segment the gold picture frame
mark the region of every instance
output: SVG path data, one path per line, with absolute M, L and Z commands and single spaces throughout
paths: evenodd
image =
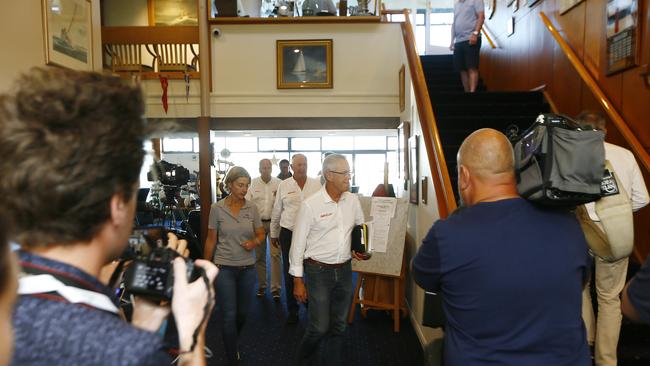
M 148 20 L 149 26 L 198 26 L 198 5 L 196 0 L 147 0 Z
M 329 89 L 333 88 L 333 70 L 332 66 L 333 54 L 333 43 L 332 39 L 326 39 L 322 40 L 276 40 L 277 72 L 277 89 Z
M 72 69 L 89 71 L 93 69 L 93 45 L 92 22 L 92 9 L 90 0 L 42 0 L 45 58 L 46 64 L 52 64 Z
M 399 75 L 399 106 L 400 112 L 404 112 L 405 108 L 405 65 L 400 66 Z

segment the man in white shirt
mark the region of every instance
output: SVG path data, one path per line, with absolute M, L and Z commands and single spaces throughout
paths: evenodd
M 278 187 L 271 217 L 270 233 L 271 245 L 276 247 L 280 246 L 282 253 L 283 270 L 285 279 L 285 294 L 287 305 L 288 314 L 287 323 L 293 324 L 298 322 L 298 313 L 299 307 L 293 295 L 293 280 L 289 273 L 289 252 L 292 240 L 292 234 L 300 205 L 307 198 L 317 192 L 321 187 L 319 180 L 314 178 L 307 177 L 307 159 L 305 155 L 301 154 L 297 154 L 292 157 L 291 168 L 293 172 L 293 176 L 281 182 Z
M 364 216 L 358 197 L 349 192 L 351 174 L 349 165 L 344 156 L 337 154 L 331 154 L 323 161 L 322 171 L 326 182 L 319 192 L 304 201 L 300 209 L 295 225 L 290 254 L 290 273 L 294 278 L 294 295 L 299 302 L 309 302 L 308 312 L 309 322 L 298 352 L 299 363 L 305 363 L 316 354 L 322 339 L 325 349 L 321 354 L 326 358 L 320 363 L 337 365 L 344 364 L 341 359 L 343 334 L 346 328 L 346 323 L 352 296 L 351 255 L 357 255 L 351 252 L 351 234 L 353 227 L 364 222 Z
M 583 315 L 589 344 L 594 346 L 595 353 L 594 357 L 596 366 L 617 365 L 617 348 L 622 318 L 620 296 L 625 284 L 628 264 L 628 257 L 611 263 L 595 257 L 595 283 L 598 306 L 598 316 L 595 320 L 589 284 L 583 290 Z M 631 151 L 616 145 L 605 143 L 605 154 L 613 169 L 619 186 L 627 193 L 633 211 L 637 211 L 649 203 L 648 192 L 638 165 Z M 588 124 L 606 133 L 606 120 L 602 115 L 592 112 L 583 112 L 576 119 L 582 124 Z M 586 205 L 590 218 L 600 227 L 604 229 L 596 212 L 594 202 Z
M 272 162 L 268 159 L 262 159 L 259 163 L 259 171 L 262 176 L 253 179 L 245 198 L 255 204 L 257 208 L 267 236 L 268 237 L 270 230 L 271 215 L 276 193 L 281 180 L 271 176 L 272 168 Z M 258 283 L 257 297 L 264 296 L 267 285 L 267 269 L 266 261 L 267 245 L 265 240 L 263 244 L 255 248 L 256 260 L 255 265 L 257 273 Z M 274 299 L 279 301 L 281 286 L 280 257 L 280 248 L 271 244 L 270 248 L 271 270 L 271 293 Z

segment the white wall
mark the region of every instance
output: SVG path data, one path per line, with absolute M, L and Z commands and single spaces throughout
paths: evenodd
M 400 53 L 396 50 L 402 42 L 399 24 L 277 24 L 255 25 L 220 25 L 221 35 L 212 39 L 212 76 L 211 115 L 215 117 L 303 117 L 307 116 L 328 117 L 342 116 L 357 117 L 398 116 L 398 71 L 401 64 Z M 287 40 L 291 39 L 333 39 L 333 89 L 291 90 L 280 90 L 276 88 L 276 40 Z M 160 82 L 156 81 L 146 82 L 144 87 L 147 93 L 147 115 L 151 117 L 193 117 L 199 115 L 198 81 L 191 84 L 189 103 L 186 99 L 184 82 L 171 80 L 168 92 L 170 108 L 166 115 L 162 110 Z

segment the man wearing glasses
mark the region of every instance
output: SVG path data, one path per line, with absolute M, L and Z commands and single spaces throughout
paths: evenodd
M 321 342 L 325 348 L 321 354 L 325 359 L 319 363 L 337 365 L 344 364 L 341 359 L 344 332 L 352 295 L 351 256 L 359 259 L 351 249 L 351 234 L 353 227 L 364 222 L 364 217 L 358 197 L 349 192 L 351 175 L 350 168 L 344 156 L 337 154 L 332 154 L 325 158 L 322 168 L 325 184 L 320 191 L 304 201 L 299 211 L 294 229 L 290 253 L 290 273 L 294 278 L 294 296 L 301 303 L 309 302 L 308 313 L 310 319 L 298 352 L 298 362 L 306 365 L 317 352 Z

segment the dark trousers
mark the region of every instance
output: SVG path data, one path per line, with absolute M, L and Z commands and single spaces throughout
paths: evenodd
M 306 262 L 304 264 L 304 272 L 309 304 L 308 311 L 308 324 L 299 349 L 299 363 L 306 364 L 317 354 L 321 343 L 323 348 L 320 353 L 320 365 L 342 365 L 343 338 L 347 323 L 347 319 L 352 298 L 352 280 L 351 265 L 349 261 L 340 267 L 334 268 Z
M 292 231 L 283 227 L 282 226 L 279 236 L 279 241 L 282 253 L 282 261 L 285 284 L 285 294 L 288 313 L 297 313 L 299 309 L 298 303 L 293 294 L 294 285 L 293 282 L 293 277 L 289 273 L 289 253 L 291 245 L 292 235 Z
M 237 364 L 237 359 L 239 334 L 245 324 L 253 293 L 253 289 L 255 281 L 255 271 L 253 266 L 240 267 L 222 266 L 216 279 L 217 307 L 219 310 L 219 314 L 223 322 L 223 339 L 228 360 L 231 364 Z

